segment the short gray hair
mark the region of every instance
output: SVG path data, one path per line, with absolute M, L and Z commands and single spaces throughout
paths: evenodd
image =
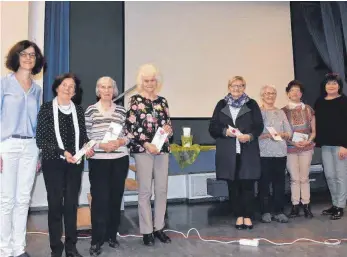
M 113 96 L 114 98 L 118 96 L 119 93 L 118 88 L 116 82 L 111 77 L 105 76 L 100 78 L 99 78 L 96 83 L 96 96 L 99 97 L 101 97 L 100 96 L 99 92 L 98 87 L 103 84 L 107 84 L 110 83 L 113 87 Z
M 277 94 L 277 90 L 275 86 L 270 84 L 265 84 L 267 85 L 262 86 L 260 90 L 260 94 L 261 98 L 263 96 L 266 89 L 269 88 L 273 89 Z

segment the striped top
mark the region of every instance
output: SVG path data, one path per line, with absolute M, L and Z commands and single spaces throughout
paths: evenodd
M 113 103 L 111 107 L 108 111 L 103 111 L 100 101 L 95 104 L 88 107 L 85 113 L 85 119 L 87 134 L 90 140 L 94 139 L 97 143 L 96 147 L 94 148 L 95 154 L 92 158 L 95 159 L 115 159 L 120 158 L 129 154 L 127 146 L 129 142 L 129 140 L 126 135 L 125 129 L 126 111 L 124 107 L 117 105 Z M 123 125 L 123 130 L 119 137 L 126 141 L 126 145 L 118 148 L 115 152 L 107 153 L 103 150 L 97 147 L 103 139 L 108 129 L 111 122 L 113 122 Z

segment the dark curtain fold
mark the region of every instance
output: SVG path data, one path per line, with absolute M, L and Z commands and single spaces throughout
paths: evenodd
M 346 84 L 346 74 L 347 72 L 345 63 L 347 63 L 347 58 L 345 52 L 347 45 L 347 6 L 346 2 L 303 2 L 301 5 L 306 25 L 313 41 L 323 61 L 330 71 L 338 73 L 343 80 L 344 85 Z M 347 87 L 344 86 L 344 94 L 347 92 Z
M 45 8 L 45 27 L 44 50 L 44 54 L 47 61 L 47 69 L 44 76 L 43 89 L 43 101 L 46 102 L 53 99 L 53 94 L 51 88 L 54 78 L 58 75 L 69 71 L 69 56 L 70 52 L 69 45 L 70 40 L 69 36 L 70 2 L 56 1 L 46 1 Z
M 343 43 L 342 26 L 341 21 L 340 14 L 337 9 L 336 10 L 337 5 L 330 2 L 320 2 L 323 24 L 324 31 L 328 54 L 330 61 L 330 68 L 333 72 L 337 72 L 342 78 L 345 78 L 345 72 L 344 59 L 345 57 L 343 51 L 343 47 L 344 41 Z M 344 85 L 346 84 L 345 79 L 344 80 Z

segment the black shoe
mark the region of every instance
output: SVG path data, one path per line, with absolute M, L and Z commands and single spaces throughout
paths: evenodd
M 109 239 L 108 243 L 111 248 L 118 248 L 119 246 L 119 241 L 118 243 L 117 239 Z
M 253 229 L 253 225 L 248 225 L 244 224 L 243 226 L 245 227 L 242 229 L 248 230 L 246 229 L 250 230 Z
M 333 206 L 328 209 L 322 211 L 322 215 L 333 215 L 336 211 L 337 207 L 335 206 Z
M 84 257 L 76 250 L 78 249 L 75 250 L 66 252 L 66 257 Z
M 61 241 L 59 245 L 53 247 L 52 251 L 50 256 L 53 257 L 62 257 L 65 246 Z
M 235 228 L 238 230 L 242 230 L 245 229 L 245 225 L 243 224 L 235 224 Z
M 246 229 L 250 230 L 253 229 L 253 224 L 251 219 L 249 219 L 251 223 L 252 224 L 248 225 L 244 223 L 243 226 L 244 228 L 242 229 L 248 230 Z
M 171 243 L 171 239 L 167 236 L 163 230 L 163 229 L 156 231 L 153 233 L 154 237 L 158 238 L 162 243 Z
M 152 233 L 148 234 L 144 234 L 143 237 L 143 241 L 145 245 L 149 246 L 153 246 L 155 243 L 154 238 Z
M 57 252 L 51 252 L 51 253 L 50 257 L 62 257 L 63 249 L 61 251 Z
M 61 253 L 51 252 L 51 253 L 50 257 L 62 257 L 62 251 Z
M 300 210 L 299 205 L 292 205 L 291 211 L 288 216 L 290 217 L 288 218 L 293 218 L 301 216 L 300 215 Z
M 102 251 L 100 244 L 95 244 L 97 245 L 91 245 L 90 249 L 89 250 L 90 255 L 95 257 L 96 256 L 100 255 Z
M 311 218 L 309 219 L 313 218 L 313 213 L 312 215 L 311 209 L 309 204 L 304 204 L 303 206 L 304 214 L 305 218 Z
M 335 213 L 332 214 L 330 218 L 332 220 L 336 220 L 341 219 L 344 214 L 343 208 L 336 208 Z

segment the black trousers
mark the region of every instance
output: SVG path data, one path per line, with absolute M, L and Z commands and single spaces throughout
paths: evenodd
M 77 165 L 68 163 L 64 160 L 44 160 L 42 163 L 43 174 L 47 192 L 48 208 L 48 221 L 50 245 L 52 252 L 59 256 L 60 256 L 64 248 L 64 245 L 61 240 L 63 232 L 63 218 L 64 216 L 65 239 L 65 252 L 72 252 L 76 250 L 77 234 L 77 215 L 78 201 L 81 184 L 81 180 L 83 168 L 83 164 Z
M 255 180 L 247 180 L 239 179 L 240 160 L 240 156 L 241 155 L 237 154 L 236 163 L 236 168 L 235 181 L 228 180 L 229 194 L 234 214 L 237 217 L 251 218 L 254 213 L 254 186 Z
M 287 157 L 261 157 L 261 172 L 262 174 L 259 183 L 259 195 L 261 211 L 262 214 L 267 213 L 271 213 L 272 211 L 276 214 L 282 213 L 284 209 L 285 201 L 285 170 L 287 161 Z M 272 201 L 269 194 L 270 192 L 270 184 L 272 184 Z
M 129 156 L 125 156 L 118 159 L 89 159 L 89 176 L 91 187 L 91 194 L 92 198 L 91 209 L 92 233 L 92 238 L 91 245 L 99 244 L 102 245 L 107 239 L 116 239 L 120 221 L 121 210 L 120 212 L 122 199 L 124 191 L 125 181 L 128 173 L 129 163 Z

